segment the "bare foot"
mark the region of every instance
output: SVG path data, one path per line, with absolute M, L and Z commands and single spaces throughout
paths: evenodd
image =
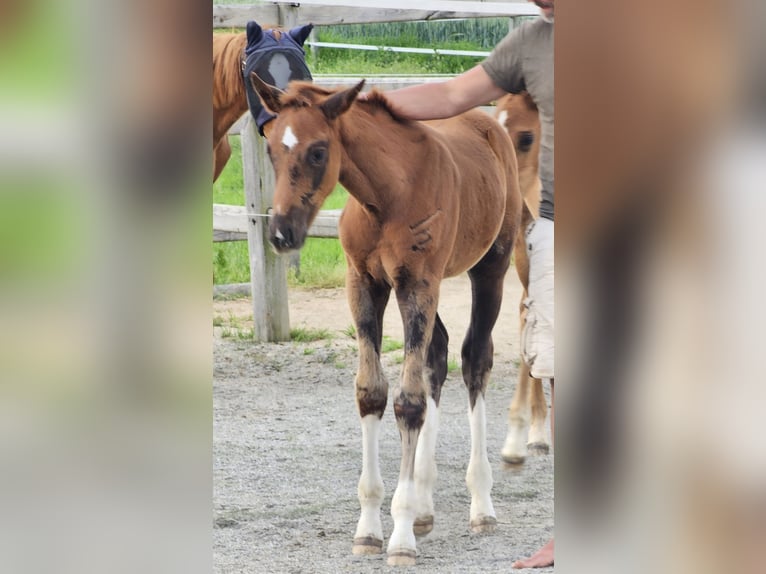
M 554 540 L 552 539 L 531 556 L 527 558 L 515 561 L 512 565 L 512 568 L 516 569 L 529 568 L 539 568 L 551 566 L 554 564 Z

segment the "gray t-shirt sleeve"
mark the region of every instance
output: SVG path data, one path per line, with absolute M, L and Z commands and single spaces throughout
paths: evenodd
M 491 53 L 481 64 L 489 76 L 497 86 L 510 93 L 518 93 L 526 89 L 522 67 L 522 53 L 524 25 L 513 30 L 495 47 Z

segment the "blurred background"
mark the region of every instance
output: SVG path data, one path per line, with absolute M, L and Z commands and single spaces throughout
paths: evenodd
M 0 569 L 9 572 L 210 572 L 211 403 L 210 3 L 180 1 L 0 0 L 0 426 Z M 562 572 L 763 572 L 766 532 L 766 371 L 763 358 L 766 186 L 764 3 L 757 0 L 626 0 L 559 2 L 556 39 L 557 209 L 558 420 L 556 486 L 556 568 Z

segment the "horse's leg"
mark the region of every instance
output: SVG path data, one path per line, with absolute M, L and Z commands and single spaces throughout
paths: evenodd
M 530 421 L 530 397 L 531 387 L 534 383 L 530 379 L 530 369 L 521 356 L 518 381 L 509 409 L 508 431 L 501 453 L 501 457 L 507 464 L 516 465 L 523 464 L 528 453 L 527 444 L 527 437 Z M 521 332 L 523 332 L 524 323 L 526 319 L 526 309 L 524 303 L 527 297 L 527 290 L 529 283 L 529 259 L 525 242 L 525 229 L 533 221 L 531 213 L 525 204 L 522 214 L 522 232 L 517 235 L 514 242 L 514 265 L 523 288 L 523 292 L 519 307 Z
M 214 148 L 214 169 L 213 182 L 215 182 L 219 176 L 231 155 L 231 148 L 228 140 L 228 136 L 224 136 Z
M 469 417 L 471 433 L 471 450 L 466 479 L 472 498 L 470 514 L 470 527 L 475 532 L 490 532 L 495 529 L 496 520 L 490 494 L 493 482 L 491 468 L 487 457 L 486 432 L 485 393 L 493 363 L 493 344 L 491 334 L 499 313 L 502 298 L 504 274 L 508 266 L 508 256 L 503 256 L 509 251 L 493 247 L 481 261 L 468 272 L 472 284 L 473 298 L 470 324 L 462 348 L 462 365 L 463 377 L 469 393 Z
M 546 435 L 546 428 L 545 424 L 547 416 L 548 410 L 546 398 L 544 394 L 542 379 L 535 378 L 531 377 L 530 399 L 531 407 L 531 423 L 528 440 L 528 447 L 530 454 L 548 454 L 550 445 Z
M 359 364 L 355 382 L 356 402 L 361 421 L 363 442 L 363 465 L 358 487 L 358 495 L 361 511 L 355 534 L 352 552 L 356 554 L 376 554 L 382 551 L 383 536 L 380 512 L 384 490 L 379 464 L 378 448 L 381 419 L 387 403 L 388 384 L 383 373 L 380 362 L 383 314 L 391 290 L 386 284 L 376 283 L 368 276 L 361 276 L 349 265 L 346 284 L 349 302 L 356 327 L 359 352 Z
M 396 290 L 398 303 L 404 326 L 405 354 L 400 383 L 394 390 L 394 410 L 401 438 L 402 450 L 399 479 L 391 504 L 391 513 L 394 520 L 394 527 L 388 546 L 388 565 L 411 565 L 415 563 L 416 549 L 414 526 L 417 510 L 415 479 L 415 457 L 420 433 L 426 418 L 429 381 L 427 377 L 426 359 L 434 326 L 438 297 L 439 280 L 435 277 L 421 278 L 412 277 L 408 269 L 404 267 L 397 269 Z
M 439 405 L 441 389 L 446 378 L 448 367 L 448 334 L 437 312 L 430 345 L 428 351 L 426 375 L 430 384 L 430 395 L 427 400 L 426 418 L 418 440 L 415 458 L 416 517 L 414 524 L 414 532 L 417 537 L 427 534 L 433 529 L 434 516 L 433 493 L 437 472 L 435 457 L 435 450 L 439 421 Z
M 532 379 L 531 381 L 528 365 L 522 360 L 520 365 L 518 383 L 509 408 L 509 423 L 508 432 L 501 453 L 503 461 L 512 465 L 519 465 L 524 463 L 527 455 L 527 433 L 529 426 L 530 396 Z

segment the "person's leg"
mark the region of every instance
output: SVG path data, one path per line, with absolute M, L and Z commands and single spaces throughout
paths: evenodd
M 554 301 L 553 295 L 554 279 L 554 225 L 552 220 L 542 216 L 530 226 L 527 232 L 526 240 L 530 263 L 528 313 L 522 345 L 526 360 L 530 366 L 532 376 L 549 380 L 551 388 L 551 441 L 555 447 L 554 430 Z M 552 539 L 530 557 L 515 561 L 511 566 L 516 569 L 525 568 L 547 567 L 554 564 L 554 540 Z
M 535 378 L 554 378 L 554 221 L 541 217 L 528 226 L 525 237 L 529 262 L 529 277 L 528 296 L 524 303 L 527 308 L 527 313 L 522 335 L 522 351 L 525 362 L 530 366 L 531 375 Z

